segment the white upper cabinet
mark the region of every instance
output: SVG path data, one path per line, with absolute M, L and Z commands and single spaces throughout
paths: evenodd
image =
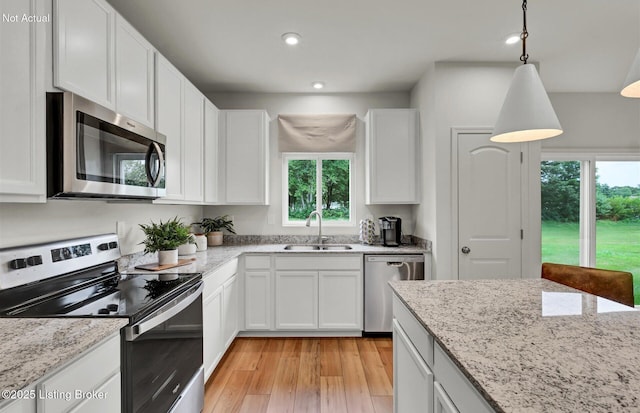
M 167 60 L 160 54 L 156 52 L 156 120 L 155 129 L 166 137 L 165 152 L 165 164 L 166 172 L 165 179 L 166 195 L 162 200 L 184 200 L 183 146 L 183 132 L 182 128 L 183 108 L 183 82 L 184 76 Z
M 154 125 L 154 48 L 104 0 L 54 0 L 54 86 L 73 92 L 151 127 Z
M 115 39 L 116 63 L 116 103 L 118 113 L 139 121 L 150 127 L 154 127 L 154 50 L 153 46 L 140 35 L 128 22 L 118 15 L 116 18 Z
M 160 203 L 177 203 L 200 204 L 204 201 L 203 175 L 204 171 L 204 104 L 205 100 L 204 95 L 183 76 L 171 63 L 158 53 L 156 55 L 156 130 L 166 136 L 165 154 L 166 180 L 166 196 L 153 202 Z
M 268 186 L 269 178 L 268 174 L 269 162 L 269 117 L 265 110 L 223 110 L 220 117 L 221 125 L 221 154 L 220 158 L 224 163 L 223 171 L 224 195 L 220 202 L 224 204 L 239 205 L 245 204 L 260 205 L 268 205 Z
M 205 98 L 204 113 L 204 202 L 208 204 L 213 204 L 219 202 L 219 164 L 218 160 L 219 156 L 219 111 L 215 105 Z
M 414 204 L 419 203 L 420 152 L 419 137 L 418 112 L 414 109 L 371 109 L 366 116 L 366 147 L 365 152 L 366 204 Z
M 50 23 L 3 23 L 0 27 L 0 88 L 0 202 L 44 202 L 46 198 L 46 152 L 45 85 L 47 66 L 45 56 L 52 51 L 47 47 L 50 34 Z M 3 10 L 14 14 L 45 15 L 50 12 L 50 3 L 45 1 L 3 0 Z
M 54 86 L 76 93 L 101 105 L 112 109 L 116 109 L 115 96 L 115 67 L 114 32 L 116 11 L 106 1 L 98 0 L 54 0 Z
M 184 95 L 184 116 L 183 120 L 184 136 L 184 158 L 183 156 L 184 174 L 185 201 L 195 203 L 202 203 L 204 199 L 203 172 L 204 138 L 204 95 L 189 82 L 185 78 Z

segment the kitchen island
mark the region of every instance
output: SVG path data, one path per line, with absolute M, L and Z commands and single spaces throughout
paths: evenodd
M 392 282 L 391 286 L 395 293 L 394 315 L 415 323 L 432 342 L 420 354 L 433 374 L 434 396 L 438 404 L 439 375 L 442 365 L 450 363 L 481 401 L 478 411 L 486 411 L 485 407 L 500 412 L 621 412 L 640 411 L 640 312 L 632 308 L 543 279 L 515 280 Z M 442 393 L 450 395 L 450 410 L 445 406 L 444 411 L 471 411 L 473 397 L 458 402 L 455 396 L 461 386 L 445 387 Z

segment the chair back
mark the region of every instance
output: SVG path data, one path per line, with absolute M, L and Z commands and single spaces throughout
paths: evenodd
M 632 307 L 634 306 L 633 283 L 633 279 L 632 274 L 628 272 L 608 270 L 552 263 L 543 263 L 541 277 L 595 295 L 609 299 Z

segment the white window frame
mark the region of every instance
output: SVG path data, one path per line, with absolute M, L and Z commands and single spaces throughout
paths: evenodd
M 308 153 L 282 153 L 283 162 L 282 167 L 282 180 L 283 184 L 282 191 L 282 225 L 285 227 L 298 227 L 305 226 L 305 221 L 289 221 L 288 212 L 288 162 L 291 160 L 316 160 L 316 206 L 320 205 L 319 212 L 322 213 L 322 180 L 322 174 L 321 161 L 326 160 L 349 160 L 349 221 L 339 221 L 323 220 L 323 227 L 351 227 L 355 226 L 355 184 L 354 186 L 355 178 L 354 174 L 355 168 L 355 153 L 322 153 L 310 152 Z
M 596 261 L 596 162 L 601 161 L 640 161 L 640 153 L 595 153 L 587 151 L 578 151 L 574 152 L 541 152 L 541 161 L 580 161 L 580 210 L 579 214 L 580 244 L 580 265 L 587 267 L 596 267 Z

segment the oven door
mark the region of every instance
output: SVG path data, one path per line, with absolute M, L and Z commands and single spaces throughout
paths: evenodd
M 198 412 L 202 409 L 204 386 L 201 370 L 203 362 L 202 321 L 202 295 L 203 285 L 202 281 L 140 322 L 123 329 L 123 412 L 132 413 L 181 411 L 173 405 L 180 405 L 180 399 L 197 399 L 199 406 L 195 409 L 190 406 L 190 412 Z

